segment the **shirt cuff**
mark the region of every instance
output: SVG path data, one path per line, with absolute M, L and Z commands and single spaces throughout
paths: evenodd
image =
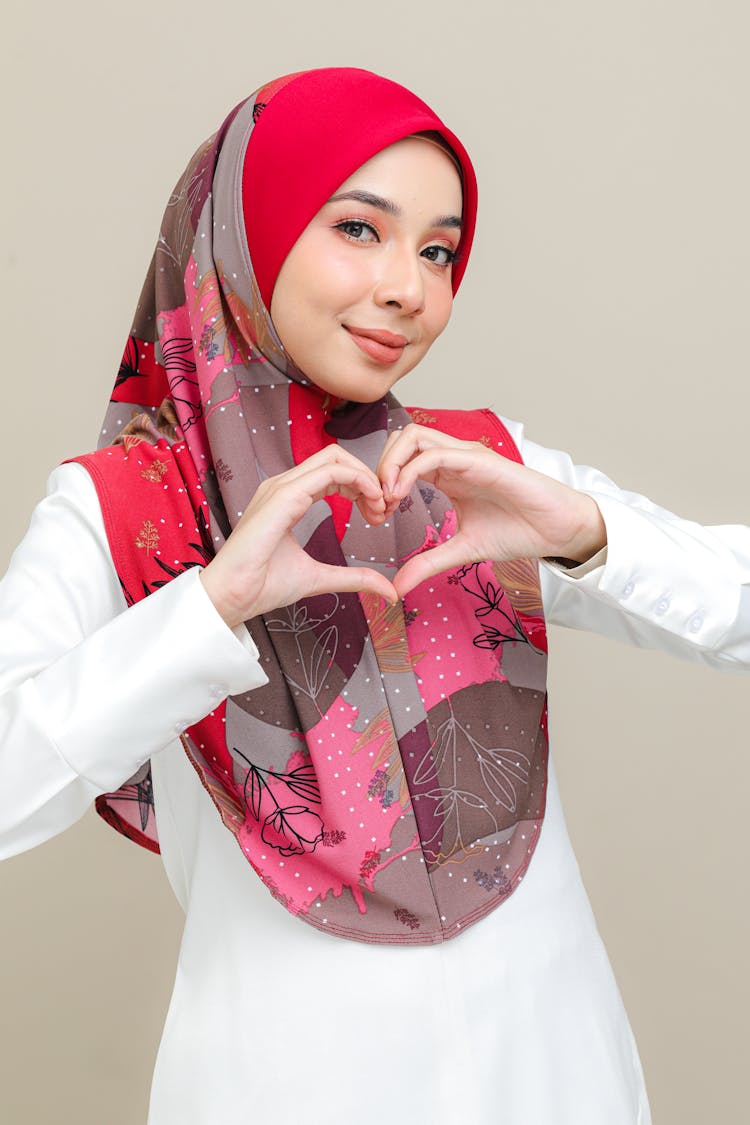
M 560 560 L 548 557 L 540 560 L 552 569 L 576 579 L 580 579 L 594 570 L 605 565 L 607 558 L 608 545 L 606 544 L 597 553 L 583 563 L 570 567 Z
M 731 626 L 737 615 L 743 577 L 731 551 L 706 529 L 689 521 L 670 521 L 658 513 L 641 510 L 608 495 L 588 492 L 598 504 L 607 529 L 606 555 L 602 566 L 601 553 L 575 569 L 553 568 L 562 581 L 587 590 L 593 596 L 618 606 L 628 614 L 653 623 L 669 632 L 686 637 L 699 646 L 714 647 Z

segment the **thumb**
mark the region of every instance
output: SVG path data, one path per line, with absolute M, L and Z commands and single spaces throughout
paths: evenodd
M 398 571 L 394 577 L 393 585 L 401 599 L 417 586 L 429 578 L 450 569 L 479 560 L 459 532 L 454 538 L 409 559 Z
M 316 593 L 369 592 L 377 595 L 394 605 L 400 598 L 394 586 L 387 578 L 371 568 L 342 566 L 321 563 L 317 569 L 319 577 L 316 583 L 319 587 Z

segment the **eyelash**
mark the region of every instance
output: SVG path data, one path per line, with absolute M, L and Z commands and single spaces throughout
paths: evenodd
M 338 230 L 349 240 L 355 242 L 363 241 L 346 228 L 354 227 L 368 230 L 375 236 L 374 240 L 379 241 L 378 232 L 372 224 L 364 220 L 356 219 L 349 219 L 335 224 L 334 229 Z M 446 261 L 438 262 L 428 256 L 426 260 L 440 269 L 444 269 L 456 263 L 459 258 L 458 252 L 448 247 L 435 244 L 425 248 L 422 252 L 423 256 L 427 250 L 434 250 L 446 254 Z

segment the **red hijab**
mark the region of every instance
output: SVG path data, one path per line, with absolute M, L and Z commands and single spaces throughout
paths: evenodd
M 433 131 L 442 137 L 454 154 L 461 173 L 463 193 L 463 222 L 460 259 L 453 269 L 453 289 L 455 294 L 465 270 L 476 223 L 477 189 L 474 169 L 462 144 L 427 105 L 404 87 L 366 71 L 348 68 L 315 70 L 279 79 L 258 91 L 255 106 L 256 127 L 245 157 L 242 179 L 242 202 L 249 248 L 259 290 L 266 308 L 270 307 L 274 284 L 283 263 L 296 240 L 319 209 L 357 168 L 383 149 L 412 134 Z

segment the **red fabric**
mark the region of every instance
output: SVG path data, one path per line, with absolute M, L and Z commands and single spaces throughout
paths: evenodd
M 111 401 L 129 403 L 133 402 L 134 386 L 128 380 L 134 378 L 138 381 L 136 394 L 140 405 L 158 407 L 169 393 L 169 386 L 165 368 L 156 360 L 154 343 L 132 335 L 127 339 L 116 382 L 111 395 Z
M 471 411 L 450 409 L 425 410 L 424 408 L 405 407 L 415 424 L 441 431 L 461 440 L 477 441 L 500 453 L 509 460 L 522 464 L 522 458 L 517 446 L 510 433 L 497 416 L 490 410 L 486 408 Z
M 269 309 L 274 285 L 284 260 L 303 230 L 338 187 L 359 167 L 385 147 L 416 132 L 435 130 L 449 143 L 461 165 L 463 184 L 463 227 L 459 259 L 453 267 L 453 291 L 457 290 L 465 269 L 474 233 L 477 203 L 476 177 L 465 147 L 426 104 L 401 85 L 366 71 L 353 68 L 326 68 L 288 77 L 260 91 L 256 105 L 257 121 L 243 166 L 242 203 L 252 264 L 264 305 Z

